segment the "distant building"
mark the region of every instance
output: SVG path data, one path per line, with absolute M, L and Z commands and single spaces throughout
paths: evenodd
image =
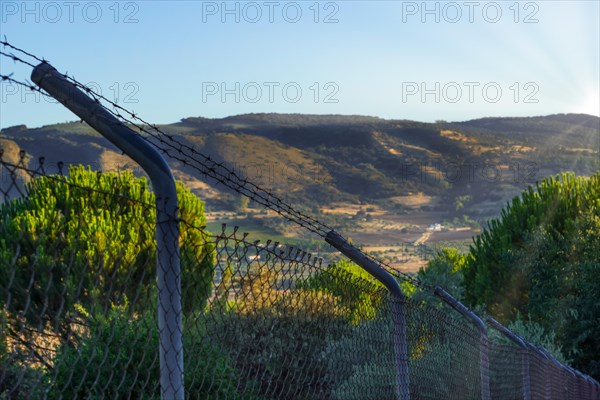
M 436 224 L 431 224 L 427 229 L 427 230 L 435 232 L 439 232 L 443 230 L 443 228 L 441 224 L 439 223 L 434 223 Z

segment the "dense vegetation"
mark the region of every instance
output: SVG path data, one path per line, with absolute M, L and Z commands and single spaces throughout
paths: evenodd
M 150 359 L 144 350 L 150 346 L 156 348 L 156 288 L 156 257 L 154 196 L 144 178 L 137 178 L 129 171 L 114 173 L 96 173 L 81 166 L 69 168 L 67 176 L 43 176 L 32 179 L 27 185 L 27 197 L 0 204 L 0 294 L 2 315 L 2 347 L 9 343 L 21 343 L 25 348 L 11 346 L 11 351 L 2 351 L 3 366 L 8 368 L 6 376 L 19 380 L 24 373 L 25 380 L 19 383 L 20 397 L 35 396 L 28 388 L 33 379 L 41 379 L 39 370 L 17 366 L 42 363 L 56 382 L 50 397 L 64 390 L 68 397 L 77 395 L 68 384 L 75 379 L 82 378 L 80 391 L 88 393 L 89 385 L 96 384 L 96 375 L 86 374 L 86 366 L 94 365 L 102 379 L 110 376 L 125 380 L 138 376 L 138 367 L 154 377 L 159 361 Z M 188 223 L 181 225 L 180 235 L 184 309 L 186 315 L 205 308 L 212 286 L 214 271 L 214 244 L 208 240 L 208 233 L 200 229 L 205 225 L 204 204 L 178 182 L 179 216 Z M 27 343 L 38 340 L 41 332 L 60 342 L 54 357 L 29 347 Z M 205 346 L 198 350 L 200 359 L 214 351 Z M 132 357 L 123 348 L 136 350 Z M 120 398 L 118 392 L 111 392 L 111 397 Z M 13 380 L 3 382 L 9 387 Z
M 0 263 L 11 267 L 0 270 L 1 319 L 4 327 L 0 341 L 0 371 L 4 385 L 22 398 L 63 397 L 159 398 L 156 316 L 154 216 L 151 206 L 155 200 L 145 181 L 128 172 L 101 174 L 73 166 L 68 177 L 39 177 L 28 183 L 28 197 L 0 205 Z M 190 398 L 270 399 L 277 398 L 302 399 L 316 394 L 329 399 L 393 397 L 395 388 L 389 377 L 396 360 L 389 345 L 392 322 L 388 311 L 388 292 L 362 269 L 345 259 L 307 274 L 303 265 L 270 254 L 265 261 L 251 263 L 231 248 L 216 248 L 212 237 L 201 228 L 205 225 L 203 203 L 179 184 L 182 250 L 186 385 Z M 441 286 L 473 306 L 486 310 L 519 333 L 548 347 L 588 374 L 598 376 L 600 306 L 597 301 L 600 245 L 600 172 L 588 179 L 569 175 L 546 180 L 517 197 L 476 240 L 467 255 L 445 248 L 417 276 L 423 283 Z M 477 361 L 476 339 L 470 337 L 469 329 L 419 291 L 404 284 L 410 321 L 407 331 L 410 343 L 411 391 L 417 396 L 476 398 L 477 374 L 468 373 Z M 14 342 L 37 343 L 36 333 L 57 332 L 55 352 L 36 355 Z M 24 325 L 34 333 L 28 338 Z M 0 386 L 0 398 L 8 393 Z
M 144 178 L 135 178 L 129 170 L 116 173 L 97 173 L 80 166 L 69 168 L 69 176 L 44 176 L 33 179 L 26 187 L 29 196 L 0 205 L 0 264 L 13 267 L 0 270 L 0 298 L 6 299 L 10 289 L 12 300 L 8 310 L 14 314 L 21 312 L 33 323 L 47 322 L 34 320 L 42 314 L 55 322 L 71 312 L 76 301 L 85 309 L 96 308 L 105 309 L 111 304 L 122 304 L 129 299 L 132 304 L 149 297 L 154 289 L 156 261 L 154 196 Z M 186 286 L 187 309 L 194 307 L 202 309 L 211 288 L 213 274 L 212 244 L 206 240 L 206 233 L 196 228 L 206 225 L 202 203 L 179 183 L 178 192 L 181 217 L 190 224 L 181 226 L 181 246 L 183 281 L 189 281 L 193 275 L 194 285 Z M 36 281 L 33 287 L 29 281 L 33 276 Z
M 45 176 L 32 179 L 27 186 L 27 197 L 0 205 L 0 260 L 2 264 L 0 286 L 2 329 L 0 363 L 0 396 L 63 398 L 96 397 L 125 398 L 159 398 L 158 378 L 159 371 L 155 281 L 154 198 L 145 179 L 135 177 L 131 172 L 97 173 L 81 167 L 70 167 L 68 176 Z M 268 265 L 246 270 L 240 260 L 225 267 L 210 303 L 208 299 L 213 287 L 216 257 L 214 238 L 202 229 L 205 224 L 202 202 L 178 184 L 181 223 L 182 287 L 184 306 L 184 321 L 186 385 L 190 398 L 202 399 L 217 398 L 277 398 L 286 392 L 287 398 L 300 398 L 311 393 L 330 393 L 345 380 L 327 378 L 330 366 L 323 356 L 334 342 L 350 334 L 359 323 L 374 320 L 383 289 L 354 264 L 341 262 L 299 281 L 295 290 L 282 291 L 279 286 L 284 272 Z M 45 351 L 46 337 L 52 343 L 50 352 Z
M 159 344 L 159 335 L 155 313 L 149 310 L 133 319 L 125 307 L 112 307 L 106 315 L 100 314 L 88 316 L 89 332 L 76 347 L 62 342 L 53 360 L 55 367 L 47 375 L 48 380 L 52 376 L 48 399 L 108 398 L 115 399 L 138 398 L 160 399 L 160 388 L 158 379 L 160 371 L 158 350 Z M 253 399 L 256 391 L 250 382 L 241 395 L 236 386 L 238 371 L 233 367 L 231 359 L 222 353 L 218 347 L 211 342 L 202 324 L 186 325 L 184 340 L 184 351 L 185 386 L 188 392 L 187 398 L 195 400 L 208 400 L 216 398 L 224 398 L 234 400 Z
M 461 256 L 450 250 L 446 250 L 429 263 L 429 267 L 419 272 L 419 278 L 445 287 L 472 306 L 484 309 L 501 322 L 519 327 L 521 331 L 536 333 L 538 338 L 552 338 L 560 357 L 571 361 L 575 367 L 598 379 L 600 375 L 600 305 L 597 298 L 600 291 L 600 190 L 600 171 L 588 178 L 567 174 L 544 180 L 512 200 L 502 212 L 500 218 L 491 221 L 487 229 L 475 239 L 469 253 Z

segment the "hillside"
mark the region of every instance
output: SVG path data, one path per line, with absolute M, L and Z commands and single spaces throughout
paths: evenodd
M 563 114 L 525 118 L 486 118 L 469 121 L 428 123 L 360 116 L 279 114 L 249 114 L 217 119 L 193 117 L 160 128 L 165 131 L 181 137 L 201 152 L 227 165 L 250 180 L 276 193 L 291 203 L 348 232 L 363 243 L 374 245 L 379 251 L 386 251 L 386 246 L 406 242 L 467 239 L 478 231 L 474 228 L 462 233 L 444 231 L 423 237 L 429 224 L 450 220 L 455 228 L 495 216 L 506 202 L 532 183 L 559 172 L 572 171 L 579 175 L 589 175 L 600 168 L 600 118 L 582 114 Z M 46 171 L 55 172 L 59 161 L 69 164 L 88 164 L 97 169 L 136 168 L 135 164 L 84 123 L 74 122 L 29 129 L 23 125 L 4 129 L 0 134 L 0 145 L 4 150 L 4 160 L 14 160 L 19 149 L 26 152 L 29 167 L 36 168 L 39 156 L 45 156 Z M 209 220 L 254 221 L 248 225 L 248 230 L 262 230 L 271 236 L 279 234 L 296 235 L 281 222 L 243 203 L 237 194 L 229 193 L 175 160 L 168 160 L 176 175 L 208 203 Z
M 565 114 L 526 118 L 486 118 L 463 122 L 432 124 L 358 116 L 275 114 L 249 114 L 217 119 L 187 118 L 178 123 L 160 127 L 166 131 L 181 135 L 194 144 L 200 151 L 228 164 L 262 185 L 302 202 L 316 199 L 321 204 L 340 201 L 374 201 L 418 191 L 431 195 L 447 195 L 450 191 L 471 194 L 481 200 L 492 197 L 492 192 L 534 181 L 557 172 L 571 170 L 580 174 L 588 174 L 598 168 L 598 153 L 600 145 L 600 118 L 587 115 Z M 54 164 L 58 161 L 91 164 L 98 168 L 109 169 L 117 167 L 124 161 L 104 153 L 114 148 L 84 123 L 66 123 L 31 129 L 22 126 L 4 129 L 0 134 L 6 146 L 11 142 L 32 156 L 32 163 L 38 156 L 46 156 L 46 163 Z M 181 167 L 170 162 L 176 171 Z

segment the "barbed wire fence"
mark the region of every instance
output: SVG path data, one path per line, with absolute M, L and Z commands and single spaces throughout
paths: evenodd
M 382 284 L 346 259 L 327 265 L 310 253 L 276 242 L 251 242 L 248 235 L 223 226 L 220 233 L 208 233 L 198 200 L 190 198 L 180 206 L 177 218 L 180 228 L 184 372 L 184 387 L 187 398 L 264 399 L 599 399 L 599 383 L 560 363 L 548 353 L 489 320 L 484 323 L 475 313 L 409 274 L 403 274 L 350 245 L 352 251 L 414 289 L 413 295 L 398 299 Z M 0 241 L 2 325 L 0 336 L 0 398 L 160 398 L 158 347 L 155 225 L 153 221 L 156 210 L 148 184 L 125 173 L 95 172 L 76 167 L 66 169 L 59 164 L 56 173 L 49 173 L 42 158 L 33 169 L 27 153 L 0 156 L 0 216 L 2 223 Z M 303 212 L 187 144 L 183 138 L 165 132 L 66 75 L 62 76 L 169 158 L 281 215 L 288 221 L 324 239 L 331 239 L 334 229 Z M 34 69 L 43 59 L 15 47 L 3 39 L 1 56 Z M 406 353 L 397 352 L 397 301 L 402 303 Z M 30 82 L 0 74 L 2 81 L 49 95 Z M 398 376 L 399 364 L 407 365 L 406 376 Z

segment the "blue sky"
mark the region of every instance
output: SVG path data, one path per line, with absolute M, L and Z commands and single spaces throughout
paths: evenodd
M 0 33 L 13 44 L 50 61 L 60 72 L 66 72 L 153 123 L 172 123 L 189 116 L 218 117 L 253 112 L 281 112 L 331 114 L 355 114 L 424 121 L 444 120 L 455 121 L 491 116 L 527 116 L 569 112 L 583 112 L 598 115 L 600 107 L 600 10 L 598 1 L 475 1 L 471 2 L 351 1 L 277 1 L 237 2 L 163 1 L 29 2 L 1 0 L 0 5 Z M 5 82 L 0 85 L 0 128 L 23 123 L 33 127 L 76 119 L 67 109 Z M 1 57 L 0 72 L 20 80 L 29 79 L 30 70 Z

